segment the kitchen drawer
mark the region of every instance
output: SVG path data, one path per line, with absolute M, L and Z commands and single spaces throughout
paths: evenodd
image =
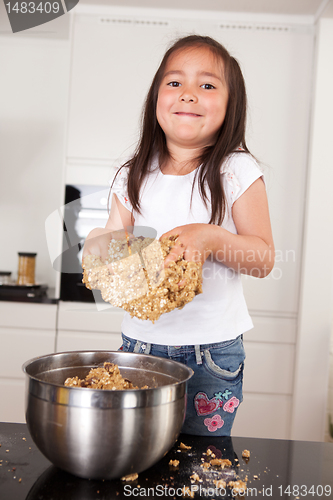
M 244 375 L 244 391 L 255 393 L 263 393 L 291 395 L 293 391 L 293 384 L 295 353 L 295 346 L 288 344 L 268 343 L 252 342 L 245 340 L 244 344 L 246 355 Z
M 62 302 L 59 303 L 58 322 L 58 330 L 72 330 L 81 332 L 86 331 L 90 332 L 121 333 L 121 325 L 124 313 L 124 310 L 116 308 L 109 306 L 99 311 L 94 303 Z
M 6 377 L 23 378 L 24 374 L 22 370 L 22 364 L 28 360 L 37 356 L 48 354 L 54 352 L 55 340 L 55 330 L 51 330 L 15 328 L 8 328 L 0 327 L 0 377 Z
M 0 422 L 10 422 L 25 423 L 25 381 L 14 379 L 12 380 L 0 377 Z
M 47 329 L 52 329 L 55 331 L 56 326 L 57 304 L 24 303 L 20 302 L 0 301 L 0 327 L 7 327 Z
M 117 350 L 122 344 L 121 333 L 106 333 L 84 332 L 78 332 L 67 330 L 60 330 L 57 337 L 56 348 L 57 352 L 67 351 L 82 350 Z
M 291 396 L 266 394 L 248 393 L 244 392 L 244 399 L 237 412 L 232 431 L 233 436 L 279 439 L 289 439 L 290 435 L 290 428 L 291 408 L 292 400 Z
M 296 343 L 297 324 L 297 317 L 292 317 L 288 318 L 274 315 L 270 316 L 250 311 L 250 314 L 253 322 L 254 328 L 248 331 L 244 334 L 244 339 L 248 341 L 277 343 L 294 344 Z

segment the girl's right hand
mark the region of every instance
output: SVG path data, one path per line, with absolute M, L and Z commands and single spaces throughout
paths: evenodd
M 94 228 L 88 235 L 85 241 L 83 249 L 82 257 L 82 261 L 84 260 L 85 256 L 89 254 L 99 256 L 104 262 L 108 256 L 108 251 L 111 239 L 122 240 L 127 241 L 125 240 L 134 238 L 134 235 L 123 230 L 118 230 L 112 231 L 106 228 Z
M 113 236 L 112 232 L 108 229 L 104 228 L 94 228 L 88 235 L 85 241 L 83 249 L 82 258 L 82 263 L 85 257 L 90 254 L 100 257 L 104 262 L 107 258 L 108 254 L 108 248 L 111 240 Z

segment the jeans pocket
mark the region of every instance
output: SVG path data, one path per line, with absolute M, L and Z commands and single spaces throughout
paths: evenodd
M 242 379 L 245 355 L 242 340 L 238 338 L 238 341 L 225 346 L 220 346 L 216 348 L 209 348 L 204 350 L 203 363 L 204 366 L 207 371 L 218 378 L 226 381 L 234 385 L 238 384 Z

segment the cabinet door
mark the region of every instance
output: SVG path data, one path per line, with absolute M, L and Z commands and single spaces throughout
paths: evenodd
M 54 352 L 55 344 L 55 331 L 51 330 L 41 330 L 25 328 L 10 328 L 0 327 L 0 377 L 20 379 L 24 379 L 24 374 L 22 370 L 22 365 L 30 359 L 39 356 L 49 354 Z
M 79 332 L 88 332 L 92 334 L 96 332 L 113 333 L 120 333 L 122 320 L 123 320 L 124 310 L 119 308 L 113 307 L 106 303 L 104 308 L 102 310 L 98 310 L 95 304 L 91 303 L 67 302 L 59 301 L 58 324 L 58 330 L 60 331 L 69 330 Z
M 0 327 L 0 334 L 0 421 L 25 422 L 24 410 L 25 412 L 24 404 L 25 400 L 24 393 L 25 382 L 22 367 L 23 364 L 30 359 L 39 356 L 49 354 L 54 352 L 55 340 L 55 329 L 53 330 L 30 328 L 22 328 Z M 13 321 L 20 322 L 22 318 L 11 319 Z
M 232 431 L 232 435 L 237 436 L 276 439 L 290 439 L 290 421 L 292 402 L 292 397 L 281 394 L 277 394 L 265 395 L 257 393 L 248 393 L 244 392 L 244 397 L 243 401 L 238 409 Z
M 12 379 L 5 379 L 0 376 L 0 422 L 10 422 L 25 423 L 25 384 L 24 380 Z
M 57 304 L 45 304 L 20 302 L 0 301 L 0 327 L 16 328 L 40 330 L 40 329 L 47 330 L 53 330 L 55 336 L 57 309 Z M 8 334 L 10 338 L 10 332 L 8 329 Z
M 277 24 L 258 25 L 247 23 L 236 23 L 232 27 L 226 23 L 221 23 L 216 35 L 240 63 L 246 84 L 248 101 L 247 141 L 251 151 L 258 159 L 262 166 L 269 201 L 270 211 L 276 254 L 276 261 L 274 269 L 268 277 L 262 280 L 244 276 L 243 283 L 248 305 L 251 310 L 277 312 L 296 314 L 298 309 L 303 230 L 303 219 L 307 170 L 308 138 L 310 119 L 311 93 L 312 88 L 314 35 L 312 27 L 286 26 L 282 27 Z
M 58 332 L 57 343 L 57 352 L 83 350 L 103 350 L 114 351 L 118 350 L 122 343 L 121 333 L 110 333 L 80 332 L 68 330 L 61 330 Z
M 75 15 L 73 40 L 68 138 L 68 147 L 67 156 L 73 158 L 90 158 L 93 162 L 97 160 L 114 159 L 127 153 L 129 148 L 137 141 L 140 116 L 145 97 L 166 45 L 169 31 L 168 21 L 130 19 L 126 21 L 112 16 L 92 15 Z

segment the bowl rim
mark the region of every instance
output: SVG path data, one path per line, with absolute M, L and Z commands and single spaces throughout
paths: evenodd
M 194 375 L 194 371 L 186 365 L 177 361 L 157 356 L 153 356 L 149 354 L 118 351 L 106 350 L 99 350 L 94 350 L 64 351 L 34 357 L 24 362 L 21 368 L 27 377 L 41 384 L 49 385 L 56 388 L 57 387 L 66 390 L 70 390 L 81 391 L 88 388 L 90 392 L 94 391 L 108 394 L 111 393 L 138 393 L 138 391 L 152 391 L 159 390 L 170 387 L 175 387 L 188 382 L 188 380 Z M 51 356 L 77 354 L 83 354 L 104 353 L 113 353 L 139 356 L 140 357 L 147 357 L 157 359 L 179 365 L 188 372 L 188 376 L 183 380 L 175 382 L 158 387 L 154 387 L 131 389 L 102 389 L 82 387 L 71 387 L 56 383 L 43 380 L 34 375 L 30 375 L 27 371 L 28 366 L 40 360 L 50 358 Z

